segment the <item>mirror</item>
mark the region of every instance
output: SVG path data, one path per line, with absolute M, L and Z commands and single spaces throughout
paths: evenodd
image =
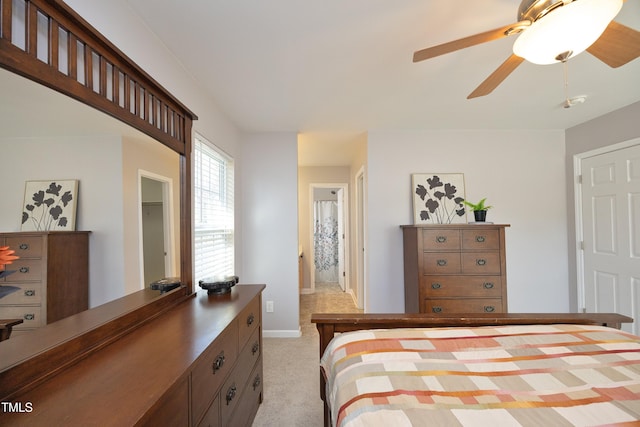
M 167 268 L 172 276 L 179 276 L 180 209 L 180 158 L 179 154 L 143 133 L 107 115 L 66 96 L 8 71 L 0 68 L 0 148 L 2 155 L 0 174 L 2 205 L 0 212 L 0 230 L 4 232 L 20 231 L 25 180 L 79 179 L 76 222 L 76 230 L 90 231 L 89 280 L 89 307 L 92 308 L 149 286 L 143 279 L 144 273 L 140 211 L 142 193 L 140 189 L 140 176 L 162 177 L 169 186 L 166 193 L 171 195 L 170 230 L 167 246 L 171 255 Z

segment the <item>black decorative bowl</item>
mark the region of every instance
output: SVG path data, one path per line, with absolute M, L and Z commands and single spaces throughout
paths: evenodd
M 237 284 L 239 280 L 238 276 L 213 276 L 213 277 L 200 280 L 199 285 L 201 288 L 207 290 L 208 295 L 221 295 L 226 294 L 231 292 L 231 288 L 236 284 Z

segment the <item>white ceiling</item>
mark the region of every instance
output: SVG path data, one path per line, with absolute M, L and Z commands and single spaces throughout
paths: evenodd
M 350 155 L 352 148 L 346 143 L 371 130 L 430 129 L 565 129 L 640 100 L 640 58 L 618 69 L 610 68 L 585 52 L 569 61 L 569 96 L 587 95 L 586 103 L 564 110 L 564 85 L 562 65 L 539 66 L 525 62 L 490 95 L 468 101 L 465 97 L 510 55 L 514 37 L 487 43 L 415 64 L 412 60 L 413 51 L 516 22 L 519 0 L 307 0 L 206 0 L 126 0 L 201 85 L 211 92 L 219 105 L 240 129 L 248 131 L 293 131 L 302 133 L 305 147 L 301 152 L 301 164 L 340 164 L 339 158 Z M 640 31 L 640 0 L 628 0 L 616 20 Z

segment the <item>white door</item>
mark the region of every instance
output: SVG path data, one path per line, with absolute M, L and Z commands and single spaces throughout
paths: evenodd
M 584 304 L 587 312 L 617 312 L 640 320 L 640 144 L 582 159 L 581 163 L 582 183 L 583 256 Z M 638 334 L 640 322 L 636 321 L 632 326 L 625 326 L 626 330 Z
M 346 277 L 345 268 L 345 223 L 344 196 L 344 189 L 338 189 L 337 192 L 338 225 L 338 281 L 342 290 L 345 291 L 345 275 Z

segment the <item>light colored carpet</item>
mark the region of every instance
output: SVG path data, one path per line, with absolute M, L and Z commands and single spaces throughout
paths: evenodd
M 300 323 L 302 335 L 300 338 L 263 338 L 263 347 L 264 400 L 257 413 L 253 427 L 271 426 L 286 427 L 323 427 L 323 404 L 320 398 L 319 365 L 319 339 L 315 324 L 310 323 L 311 313 L 330 313 L 363 312 L 357 309 L 350 295 L 343 293 L 337 284 L 317 284 L 314 294 L 300 295 Z

